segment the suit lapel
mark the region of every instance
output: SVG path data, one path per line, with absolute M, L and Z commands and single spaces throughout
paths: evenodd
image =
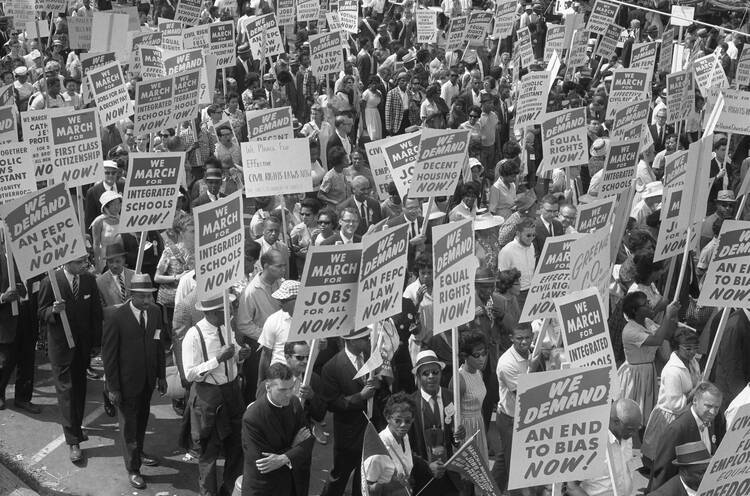
M 65 274 L 64 269 L 60 269 L 55 273 L 60 290 L 62 299 L 65 300 L 74 299 L 70 285 Z M 80 292 L 80 285 L 79 287 L 79 294 Z

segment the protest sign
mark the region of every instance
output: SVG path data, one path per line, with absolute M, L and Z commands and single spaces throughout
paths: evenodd
M 393 182 L 393 177 L 389 165 L 384 158 L 384 146 L 389 143 L 394 142 L 393 138 L 385 138 L 374 142 L 366 142 L 364 145 L 370 167 L 376 186 L 376 190 L 379 200 L 384 201 L 389 198 L 388 187 L 389 183 Z
M 278 22 L 280 25 L 285 26 L 295 23 L 295 0 L 278 0 L 277 10 Z
M 397 188 L 401 197 L 408 193 L 413 174 L 413 170 L 418 157 L 419 148 L 421 137 L 421 130 L 416 132 L 400 135 L 396 137 L 384 147 L 384 159 L 392 175 L 392 180 Z
M 165 76 L 163 56 L 164 51 L 158 47 L 147 47 L 143 46 L 138 48 L 141 65 L 141 76 L 142 80 L 149 80 Z M 136 98 L 136 114 L 138 113 L 137 102 Z
M 547 71 L 534 71 L 524 75 L 521 81 L 521 88 L 516 105 L 516 113 L 514 125 L 514 129 L 522 129 L 540 123 L 545 113 L 549 91 L 548 86 L 550 75 Z
M 292 120 L 291 107 L 287 106 L 273 109 L 253 110 L 246 111 L 248 141 L 253 141 L 291 139 L 294 137 L 292 125 Z
M 72 16 L 67 18 L 69 47 L 73 50 L 79 49 L 84 50 L 91 50 L 93 18 L 92 16 Z
M 215 74 L 215 65 L 211 64 L 212 59 L 215 63 L 215 58 L 209 53 L 204 54 L 204 49 L 193 49 L 167 56 L 163 53 L 164 75 L 166 76 L 177 75 L 193 69 L 200 69 L 199 94 L 199 103 L 204 104 L 211 101 L 213 97 L 213 87 L 211 86 L 215 78 L 208 78 L 208 74 Z
M 547 30 L 544 57 L 544 61 L 547 62 L 551 59 L 553 51 L 558 51 L 558 54 L 562 54 L 565 47 L 564 44 L 564 40 L 566 27 L 563 25 L 559 25 L 549 24 Z
M 174 76 L 170 76 L 157 79 L 148 80 L 136 84 L 135 112 L 134 121 L 134 133 L 138 135 L 146 133 L 157 133 L 159 130 L 166 129 L 172 105 Z
M 333 73 L 338 73 L 344 69 L 344 63 L 341 42 L 340 31 L 333 31 L 333 32 L 310 36 L 309 40 L 310 46 L 310 58 L 313 74 L 317 77 L 324 77 Z
M 133 104 L 128 94 L 120 65 L 117 61 L 99 68 L 89 71 L 87 75 L 91 90 L 98 109 L 101 125 L 105 127 L 115 123 L 121 119 L 126 118 L 134 113 Z
M 516 8 L 517 4 L 516 0 L 499 0 L 496 4 L 496 8 L 494 21 L 493 38 L 502 39 L 511 36 L 516 16 Z M 549 32 L 548 34 L 548 41 L 549 39 Z
M 584 65 L 588 62 L 588 57 L 586 52 L 587 42 L 589 35 L 588 31 L 582 30 L 576 30 L 573 35 L 573 39 L 570 46 L 569 63 L 571 69 Z
M 683 204 L 688 208 L 681 208 L 679 214 L 685 216 L 685 220 L 680 220 L 680 225 L 692 225 L 702 221 L 705 217 L 705 206 L 707 205 L 711 182 L 710 175 L 710 168 L 712 157 L 713 134 L 704 135 L 701 139 L 690 144 L 688 151 L 688 163 L 686 168 L 685 185 L 683 189 L 685 197 L 690 200 Z
M 750 309 L 750 221 L 725 220 L 720 231 L 718 243 L 708 267 L 698 301 L 699 305 L 718 307 L 743 308 Z
M 19 26 L 24 26 L 29 22 L 33 22 L 35 19 L 36 8 L 35 10 L 35 2 L 31 0 L 6 0 L 3 4 L 3 11 L 4 15 L 12 18 L 13 24 Z
M 591 203 L 580 204 L 578 207 L 578 212 L 575 224 L 575 230 L 580 233 L 586 233 L 594 231 L 610 226 L 617 196 L 611 196 L 606 198 L 597 200 Z
M 339 17 L 342 29 L 351 33 L 358 33 L 358 0 L 338 0 L 338 9 Z
M 158 23 L 158 28 L 162 33 L 162 47 L 167 50 L 178 51 L 183 49 L 182 41 L 182 32 L 185 26 L 182 22 L 172 20 L 163 18 L 159 18 Z
M 53 169 L 50 147 L 50 128 L 49 117 L 63 115 L 69 110 L 61 107 L 56 109 L 52 109 L 33 111 L 33 110 L 21 112 L 21 127 L 24 138 L 24 142 L 28 144 L 32 154 L 32 159 L 34 166 L 36 181 L 46 181 L 50 179 Z
M 0 107 L 0 144 L 13 143 L 18 142 L 17 121 L 18 120 L 17 113 L 17 108 L 11 101 L 10 105 Z
M 7 203 L 23 196 L 28 193 L 36 191 L 36 182 L 34 172 L 34 165 L 31 151 L 29 146 L 25 143 L 10 143 L 0 145 L 0 204 Z
M 669 28 L 663 32 L 659 52 L 658 71 L 661 73 L 669 73 L 672 69 L 672 62 L 674 49 L 673 45 L 674 41 L 674 28 Z
M 435 335 L 465 324 L 473 319 L 475 308 L 475 275 L 478 263 L 477 259 L 474 255 L 474 232 L 472 218 L 437 226 L 432 229 L 433 240 L 432 249 L 433 261 L 433 298 L 434 310 L 432 331 Z
M 65 184 L 60 183 L 29 194 L 0 206 L 0 215 L 5 221 L 15 261 L 22 280 L 28 280 L 48 271 L 53 270 L 63 264 L 87 254 L 82 234 L 68 189 Z
M 629 67 L 631 69 L 638 69 L 653 70 L 656 60 L 656 55 L 659 42 L 654 41 L 652 42 L 638 43 L 633 45 L 631 60 Z
M 423 129 L 417 161 L 415 165 L 409 190 L 409 197 L 418 198 L 425 198 L 439 196 L 451 196 L 455 191 L 462 168 L 467 159 L 470 136 L 470 130 L 457 130 Z
M 245 184 L 245 196 L 250 197 L 302 193 L 312 190 L 312 179 L 310 165 L 309 142 L 308 138 L 292 138 L 290 139 L 279 139 L 245 142 L 241 143 L 242 157 L 242 166 Z
M 141 66 L 140 53 L 138 49 L 142 46 L 156 47 L 161 46 L 163 33 L 159 31 L 154 32 L 142 33 L 139 34 L 128 33 L 130 40 L 130 56 L 129 71 L 136 78 L 141 76 Z
M 81 63 L 81 68 L 83 76 L 81 92 L 83 101 L 87 103 L 91 101 L 92 97 L 88 79 L 86 76 L 92 70 L 103 67 L 117 60 L 114 52 L 110 51 L 111 52 L 81 53 L 80 57 Z
M 236 51 L 234 25 L 232 20 L 209 24 L 209 52 L 216 57 L 216 69 L 222 69 L 236 66 Z
M 408 223 L 365 235 L 362 241 L 362 256 L 361 260 L 357 294 L 357 307 L 355 317 L 354 330 L 369 325 L 401 312 L 402 306 L 402 300 L 401 295 L 406 271 L 408 240 Z
M 127 28 L 128 32 L 136 32 L 140 31 L 141 25 L 139 11 L 137 5 L 127 5 L 118 3 L 112 4 L 112 12 L 118 14 L 123 14 L 128 16 Z
M 678 150 L 673 153 L 666 156 L 665 159 L 665 173 L 664 177 L 665 183 L 665 188 L 682 188 L 686 182 L 686 176 L 688 164 L 688 150 Z
M 614 114 L 613 131 L 610 137 L 615 140 L 622 140 L 624 137 L 624 132 L 633 124 L 637 122 L 645 123 L 648 117 L 650 110 L 650 101 L 648 99 L 629 103 Z
M 202 6 L 202 2 L 199 0 L 178 0 L 176 9 L 175 10 L 174 20 L 190 26 L 197 26 L 200 22 L 200 15 Z
M 554 237 L 550 236 L 546 240 L 533 276 L 528 294 L 520 318 L 520 322 L 529 322 L 538 318 L 555 317 L 555 311 L 553 302 L 554 298 L 567 294 L 570 275 L 570 249 L 574 240 L 580 235 L 575 233 Z
M 320 2 L 317 0 L 298 0 L 296 6 L 296 14 L 298 22 L 304 22 L 317 21 L 320 15 Z
M 715 127 L 715 132 L 722 132 L 740 134 L 750 134 L 750 92 L 732 89 L 723 89 L 722 94 L 724 98 L 724 106 Z
M 128 38 L 128 28 L 129 16 L 126 14 L 121 14 L 109 12 L 102 12 L 94 11 L 91 32 L 91 46 L 98 52 L 114 52 L 117 60 L 127 64 L 130 54 L 128 44 L 125 42 Z
M 635 179 L 638 160 L 640 141 L 629 141 L 627 142 L 617 142 L 611 143 L 605 163 L 599 196 L 603 198 L 619 194 L 626 190 L 630 187 L 631 181 Z
M 15 106 L 16 102 L 15 101 L 14 84 L 11 84 L 0 86 L 0 106 L 4 106 L 9 105 Z
M 417 43 L 433 43 L 437 41 L 437 14 L 435 11 L 427 9 L 421 9 L 416 11 L 417 39 Z
M 687 217 L 681 215 L 681 210 L 685 205 L 681 200 L 689 201 L 684 193 L 687 189 L 680 187 L 671 187 L 665 191 L 660 214 L 660 226 L 653 258 L 654 262 L 668 259 L 684 252 L 687 239 Z M 698 245 L 698 232 L 694 228 L 691 232 L 691 248 Z
M 570 280 L 568 288 L 569 292 L 590 288 L 595 288 L 605 302 L 603 306 L 606 312 L 608 305 L 609 284 L 611 279 L 610 254 L 610 225 L 601 229 L 582 235 L 572 243 L 570 250 Z
M 478 46 L 483 45 L 489 31 L 493 16 L 493 12 L 487 12 L 476 10 L 472 10 L 469 14 L 464 40 L 468 41 L 468 46 Z
M 271 13 L 265 15 L 248 17 L 241 26 L 245 32 L 251 49 L 251 53 L 254 59 L 262 59 L 265 57 L 271 57 L 285 52 L 283 41 L 281 37 L 275 14 Z
M 446 46 L 446 52 L 452 52 L 463 48 L 466 29 L 468 21 L 468 16 L 456 16 L 451 19 Z
M 694 60 L 692 67 L 696 85 L 701 94 L 706 98 L 710 89 L 727 88 L 729 85 L 727 77 L 721 64 L 718 57 L 713 53 Z
M 603 304 L 603 299 L 599 292 L 596 288 L 587 288 L 559 298 L 555 301 L 558 319 L 562 328 L 561 333 L 568 360 L 572 367 L 612 366 L 613 383 L 616 376 L 616 364 L 607 323 L 608 315 Z
M 539 173 L 557 168 L 587 165 L 589 159 L 586 126 L 586 113 L 584 108 L 575 108 L 546 114 L 541 124 L 543 152 L 544 159 Z
M 517 395 L 508 488 L 512 489 L 541 485 L 568 480 L 584 480 L 606 475 L 605 452 L 607 446 L 610 409 L 610 366 L 594 368 L 581 368 L 524 374 L 518 376 Z
M 619 5 L 605 0 L 596 0 L 588 20 L 586 27 L 587 31 L 600 35 L 604 35 L 606 32 L 609 25 L 617 16 Z
M 195 263 L 196 299 L 200 301 L 222 294 L 225 289 L 241 279 L 244 274 L 244 234 L 241 190 L 230 195 L 194 208 L 195 242 Z
M 131 153 L 128 158 L 129 162 L 122 203 L 119 227 L 120 233 L 135 233 L 149 230 L 153 231 L 172 228 L 184 167 L 185 153 L 162 152 L 161 153 Z
M 595 56 L 608 60 L 614 55 L 620 38 L 620 35 L 623 29 L 619 26 L 615 24 L 609 24 L 596 49 Z
M 302 286 L 295 309 L 287 341 L 319 339 L 344 335 L 354 330 L 354 321 L 351 317 L 355 314 L 357 303 L 357 291 L 362 248 L 360 243 L 335 246 L 311 246 L 308 251 L 301 280 Z
M 521 65 L 524 67 L 528 67 L 534 62 L 534 57 L 530 31 L 527 26 L 517 30 L 517 49 L 521 58 Z
M 738 496 L 750 493 L 750 477 L 748 477 L 748 463 L 750 459 L 750 450 L 748 444 L 750 437 L 750 404 L 743 404 L 737 410 L 720 445 L 712 457 L 708 467 L 702 479 L 696 496 Z
M 613 118 L 615 112 L 621 109 L 635 101 L 640 100 L 647 99 L 648 95 L 650 80 L 650 71 L 641 69 L 621 69 L 613 71 L 613 76 L 611 88 L 606 114 L 607 119 Z
M 209 31 L 210 25 L 206 24 L 203 24 L 198 26 L 186 28 L 183 28 L 182 33 L 182 49 L 189 50 L 198 48 L 203 49 L 208 53 L 210 44 L 210 33 Z
M 687 71 L 681 71 L 667 74 L 666 78 L 667 88 L 667 123 L 671 124 L 683 120 L 687 119 L 695 107 L 695 93 L 693 87 L 693 76 L 691 72 Z
M 477 431 L 459 448 L 455 451 L 453 455 L 445 464 L 445 469 L 462 474 L 463 478 L 471 482 L 484 496 L 500 496 L 501 492 L 498 488 L 494 479 L 490 472 L 485 455 L 481 452 L 478 440 L 479 431 Z
M 52 166 L 52 172 L 50 179 L 56 183 L 66 183 L 66 187 L 75 187 L 93 183 L 104 179 L 103 161 L 101 146 L 100 126 L 98 122 L 96 109 L 83 109 L 78 111 L 68 110 L 62 115 L 49 117 L 48 127 L 51 131 L 49 142 Z
M 736 73 L 734 81 L 736 85 L 743 86 L 750 85 L 750 50 L 743 50 L 739 58 L 737 65 Z

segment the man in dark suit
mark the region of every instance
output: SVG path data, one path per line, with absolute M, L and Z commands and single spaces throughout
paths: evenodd
M 687 489 L 691 490 L 691 494 L 695 494 L 698 490 L 711 458 L 711 456 L 703 443 L 699 441 L 695 442 L 689 442 L 675 447 L 676 458 L 673 463 L 678 469 L 679 473 L 670 479 L 658 489 L 649 493 L 649 496 L 689 496 Z
M 352 207 L 346 207 L 340 212 L 339 219 L 340 230 L 337 233 L 323 241 L 320 245 L 336 245 L 358 243 L 361 241 L 361 237 L 356 232 L 360 222 L 359 213 Z
M 364 431 L 367 424 L 366 412 L 368 400 L 374 397 L 380 386 L 379 379 L 353 379 L 359 369 L 363 368 L 370 350 L 369 328 L 365 327 L 344 336 L 345 347 L 324 365 L 322 371 L 323 395 L 327 402 L 329 411 L 333 412 L 334 444 L 333 467 L 320 496 L 343 496 L 350 474 L 354 472 L 351 492 L 352 496 L 361 496 L 360 465 Z
M 111 160 L 104 160 L 103 164 L 105 177 L 103 181 L 99 181 L 89 188 L 84 199 L 85 225 L 87 231 L 90 232 L 90 227 L 95 218 L 101 214 L 101 205 L 99 200 L 104 191 L 114 191 L 123 195 L 125 182 L 120 176 L 121 172 L 116 162 Z
M 372 44 L 370 37 L 363 37 L 361 40 L 361 48 L 357 56 L 356 63 L 359 74 L 360 80 L 361 81 L 366 84 L 369 80 L 370 76 L 375 75 L 375 61 L 371 54 Z
M 153 302 L 152 292 L 156 291 L 148 274 L 136 274 L 132 276 L 129 301 L 115 310 L 105 322 L 102 345 L 102 359 L 106 376 L 109 399 L 119 410 L 119 425 L 123 443 L 123 454 L 130 484 L 137 489 L 145 489 L 146 485 L 140 473 L 141 464 L 152 466 L 158 465 L 158 460 L 144 454 L 143 447 L 147 423 L 150 411 L 150 400 L 155 386 L 162 395 L 166 393 L 165 356 L 161 339 L 162 323 L 162 312 Z
M 359 214 L 360 221 L 355 232 L 356 235 L 363 236 L 368 230 L 372 226 L 382 221 L 382 214 L 380 205 L 378 201 L 370 197 L 371 187 L 369 179 L 363 176 L 355 176 L 351 183 L 352 187 L 352 196 L 339 205 L 339 212 L 348 207 L 355 209 Z
M 471 78 L 468 82 L 467 86 L 456 98 L 454 102 L 458 101 L 463 103 L 463 108 L 467 110 L 474 106 L 481 107 L 481 91 L 483 87 L 482 84 L 481 73 L 477 70 L 471 72 Z
M 292 107 L 293 113 L 302 124 L 306 123 L 309 119 L 309 110 L 306 105 L 304 91 L 304 72 L 300 70 L 300 62 L 297 54 L 291 54 L 289 60 L 289 64 L 291 79 L 291 83 L 286 87 L 289 93 L 290 104 Z
M 217 200 L 226 196 L 225 194 L 220 192 L 220 190 L 222 183 L 222 174 L 221 169 L 215 168 L 210 168 L 206 170 L 204 178 L 206 186 L 206 191 L 198 196 L 192 203 L 191 207 L 194 208 Z
M 653 464 L 650 485 L 650 491 L 658 489 L 670 479 L 677 474 L 677 469 L 672 462 L 676 459 L 676 447 L 683 444 L 696 441 L 703 442 L 710 455 L 715 452 L 717 441 L 713 427 L 714 420 L 722 405 L 722 393 L 714 384 L 707 382 L 702 382 L 694 390 L 693 402 L 690 409 L 681 414 L 677 419 L 668 426 L 661 438 L 661 442 Z
M 454 448 L 460 446 L 465 436 L 465 429 L 461 425 L 454 431 L 454 424 L 456 407 L 453 403 L 452 393 L 447 389 L 440 386 L 442 371 L 446 364 L 440 361 L 433 350 L 424 350 L 419 353 L 413 371 L 418 387 L 417 391 L 412 396 L 417 408 L 409 434 L 409 439 L 415 461 L 413 472 L 415 479 L 417 493 L 434 477 L 422 493 L 426 495 L 457 495 L 460 481 L 458 474 L 446 471 L 444 464 L 452 455 Z
M 279 495 L 306 496 L 309 483 L 309 470 L 305 471 L 304 467 L 309 466 L 314 440 L 308 427 L 305 413 L 300 401 L 293 393 L 295 378 L 289 367 L 282 363 L 274 363 L 269 367 L 265 384 L 265 392 L 246 409 L 242 421 L 242 444 L 244 455 L 244 466 L 242 484 L 242 494 L 248 496 L 266 496 Z
M 559 203 L 557 198 L 552 195 L 547 195 L 542 198 L 540 213 L 535 222 L 535 235 L 534 244 L 536 259 L 538 260 L 547 237 L 554 236 L 559 236 L 564 234 L 564 228 L 557 218 L 559 214 Z
M 335 131 L 328 140 L 326 146 L 327 156 L 330 157 L 329 152 L 338 147 L 343 148 L 348 156 L 352 151 L 352 145 L 349 136 L 351 132 L 353 124 L 352 118 L 346 115 L 340 115 L 335 118 Z M 327 161 L 328 162 L 332 161 L 329 157 Z
M 673 132 L 666 123 L 667 115 L 667 111 L 666 107 L 660 107 L 656 113 L 656 123 L 648 127 L 654 143 L 654 152 L 658 153 L 664 150 L 667 135 Z
M 425 252 L 430 253 L 431 239 L 431 229 L 426 229 L 426 234 L 422 234 L 423 229 L 423 225 L 426 220 L 421 216 L 422 210 L 421 203 L 419 199 L 404 196 L 402 203 L 402 214 L 391 218 L 386 223 L 386 227 L 392 227 L 405 224 L 409 224 L 409 236 L 408 261 L 407 266 L 412 267 L 414 261 L 419 254 Z
M 250 58 L 251 52 L 249 43 L 243 43 L 237 47 L 237 57 L 236 64 L 234 68 L 233 76 L 237 84 L 237 94 L 241 96 L 247 88 L 246 76 L 254 70 Z M 243 110 L 245 110 L 242 102 L 242 98 L 240 98 L 240 105 Z
M 83 454 L 80 448 L 80 443 L 88 439 L 81 427 L 83 421 L 86 398 L 86 369 L 89 363 L 91 344 L 101 335 L 102 321 L 102 313 L 99 295 L 94 276 L 88 272 L 89 263 L 88 255 L 68 262 L 54 273 L 61 295 L 61 300 L 56 300 L 49 277 L 42 281 L 39 293 L 38 319 L 47 327 L 48 356 L 50 360 L 65 439 L 70 448 L 70 460 L 76 463 L 83 461 Z M 60 314 L 66 312 L 75 347 L 69 348 Z

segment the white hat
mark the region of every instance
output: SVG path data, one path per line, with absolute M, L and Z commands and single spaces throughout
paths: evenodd
M 482 212 L 478 211 L 474 221 L 474 229 L 475 231 L 487 229 L 499 226 L 504 222 L 504 218 L 500 216 L 496 216 L 492 215 L 489 211 L 486 210 Z
M 652 181 L 647 184 L 641 194 L 641 198 L 645 199 L 657 197 L 661 197 L 663 193 L 663 184 L 659 181 Z
M 104 169 L 115 169 L 115 170 L 119 169 L 119 168 L 116 162 L 111 160 L 105 160 L 104 159 L 103 164 Z
M 119 199 L 122 199 L 122 195 L 114 191 L 106 191 L 100 196 L 99 200 L 101 205 L 102 214 L 104 208 L 112 201 Z
M 425 365 L 434 363 L 439 365 L 439 366 L 442 371 L 446 366 L 444 362 L 440 361 L 434 351 L 430 350 L 423 350 L 418 353 L 417 358 L 415 365 L 412 370 L 413 375 L 418 375 L 419 368 Z
M 15 69 L 14 70 L 14 75 L 19 76 L 23 76 L 28 74 L 28 68 L 24 66 L 20 66 Z

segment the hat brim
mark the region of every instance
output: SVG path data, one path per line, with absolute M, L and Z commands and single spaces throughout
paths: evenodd
M 116 257 L 123 256 L 127 256 L 127 253 L 123 250 L 124 251 L 119 251 L 114 253 L 108 254 L 105 255 L 105 259 L 108 260 L 109 260 Z
M 412 374 L 416 376 L 417 375 L 420 368 L 426 365 L 432 364 L 436 364 L 440 367 L 441 371 L 445 369 L 446 365 L 444 362 L 437 360 L 431 360 L 420 363 L 418 363 L 412 370 Z
M 360 339 L 365 337 L 369 337 L 370 333 L 370 329 L 368 328 L 364 328 L 364 330 L 342 336 L 341 335 L 342 339 L 347 340 L 353 340 Z
M 709 464 L 711 460 L 711 458 L 707 458 L 709 459 L 698 460 L 687 462 L 680 463 L 676 459 L 672 461 L 672 464 L 676 466 L 687 466 Z
M 134 288 L 130 287 L 130 293 L 150 293 L 155 292 L 158 290 L 155 288 Z

